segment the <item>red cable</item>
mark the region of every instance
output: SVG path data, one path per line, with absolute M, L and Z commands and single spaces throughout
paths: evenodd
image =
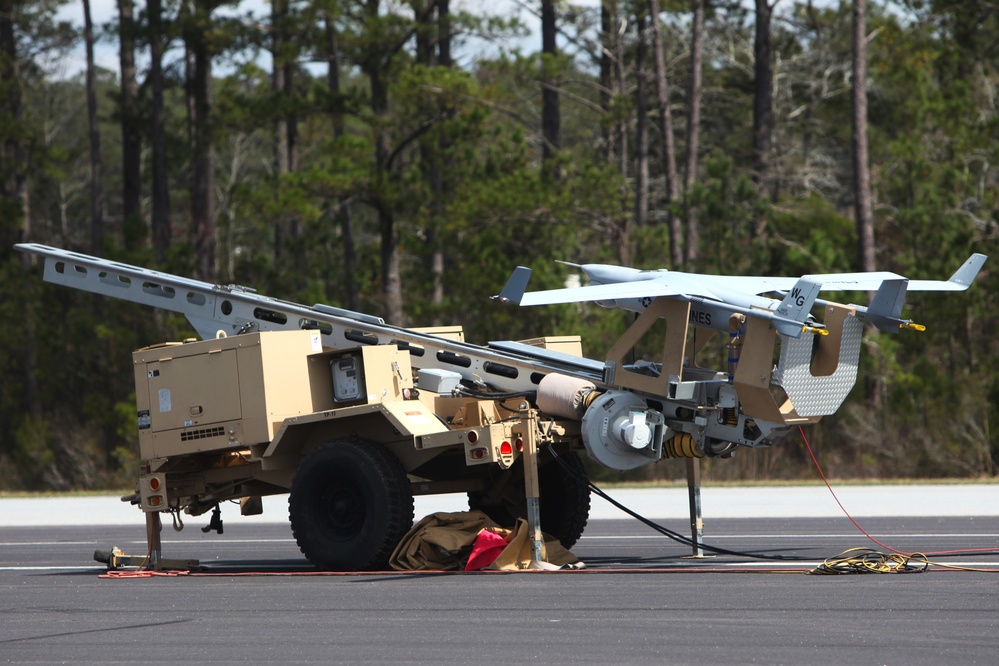
M 801 426 L 799 426 L 799 431 L 807 449 L 820 476 L 834 499 L 848 519 L 870 540 L 889 551 L 905 556 L 910 557 L 917 553 L 909 553 L 898 550 L 884 544 L 876 539 L 865 530 L 848 512 L 838 498 L 828 481 L 815 455 Z M 920 555 L 928 556 L 966 554 L 982 552 L 995 552 L 996 548 L 979 548 L 975 549 L 967 549 L 943 551 L 939 551 L 931 553 L 919 553 Z
M 869 539 L 883 548 L 892 552 L 909 557 L 911 557 L 912 553 L 903 552 L 886 545 L 876 539 L 865 530 L 850 514 L 845 508 L 832 488 L 825 475 L 813 451 L 803 430 L 802 426 L 799 426 L 799 431 L 816 468 L 825 485 L 844 514 L 855 526 L 855 527 Z

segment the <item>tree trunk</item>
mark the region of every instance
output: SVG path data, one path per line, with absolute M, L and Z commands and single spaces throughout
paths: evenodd
M 650 13 L 656 82 L 658 109 L 665 179 L 665 197 L 664 204 L 666 208 L 670 242 L 670 256 L 671 266 L 675 269 L 683 267 L 683 249 L 682 230 L 679 218 L 673 214 L 672 206 L 679 198 L 679 193 L 675 155 L 674 134 L 670 109 L 670 91 L 665 69 L 662 33 L 659 17 L 660 13 L 658 0 L 649 0 L 648 4 Z
M 353 235 L 351 211 L 345 197 L 339 197 L 336 207 L 336 218 L 339 222 L 344 261 L 342 272 L 346 294 L 346 308 L 356 311 L 361 309 L 356 274 L 357 264 L 356 251 Z M 336 17 L 328 12 L 324 12 L 326 40 L 326 52 L 328 65 L 327 76 L 327 84 L 331 99 L 338 104 L 341 96 L 341 88 L 339 72 L 340 58 L 338 35 L 335 23 Z M 344 122 L 342 110 L 334 109 L 331 114 L 333 125 L 333 137 L 338 140 L 344 133 Z
M 874 271 L 876 263 L 875 258 L 875 241 L 871 194 L 867 123 L 866 68 L 866 0 L 855 0 L 853 12 L 853 88 L 852 93 L 853 127 L 854 188 L 856 225 L 858 237 L 858 247 L 859 269 L 863 271 Z
M 375 124 L 375 142 L 374 205 L 378 212 L 381 243 L 381 276 L 386 318 L 390 324 L 405 326 L 401 285 L 401 274 L 398 231 L 396 227 L 394 214 L 385 198 L 390 177 L 388 160 L 389 154 L 389 135 L 384 119 L 388 113 L 388 99 L 387 82 L 383 79 L 386 73 L 380 54 L 370 56 L 365 64 L 369 81 L 371 99 L 370 104 Z M 379 0 L 368 0 L 366 13 L 374 19 L 379 13 Z
M 648 131 L 648 122 L 646 72 L 645 62 L 647 55 L 647 18 L 640 9 L 637 17 L 638 27 L 638 39 L 635 62 L 636 94 L 635 195 L 634 221 L 637 226 L 644 226 L 647 222 L 649 202 Z
M 555 0 L 542 0 L 541 9 L 542 31 L 542 135 L 543 141 L 542 154 L 544 162 L 549 160 L 560 147 L 560 129 L 561 125 L 559 99 L 556 82 L 553 80 L 557 54 L 556 37 L 557 32 Z
M 876 270 L 874 224 L 871 198 L 867 127 L 866 62 L 866 0 L 854 0 L 853 17 L 853 59 L 852 120 L 854 175 L 855 218 L 858 240 L 858 251 L 859 271 L 872 271 Z M 882 402 L 882 379 L 876 374 L 870 374 L 867 379 L 865 390 L 871 409 L 877 409 Z
M 96 255 L 100 254 L 103 235 L 102 180 L 102 164 L 100 150 L 100 138 L 95 85 L 94 40 L 89 0 L 82 0 L 84 16 L 84 34 L 86 54 L 86 92 L 90 157 L 90 210 L 91 218 L 90 251 Z
M 756 0 L 756 19 L 754 45 L 754 88 L 753 111 L 753 151 L 754 167 L 752 177 L 761 198 L 765 197 L 765 193 L 769 179 L 772 132 L 772 96 L 771 29 L 772 7 L 767 0 Z M 753 220 L 752 236 L 756 239 L 763 240 L 766 236 L 766 217 L 758 213 Z
M 600 87 L 599 94 L 600 105 L 605 114 L 610 113 L 613 97 L 613 45 L 616 33 L 614 25 L 614 13 L 613 0 L 603 0 L 601 4 L 601 16 L 599 74 Z M 601 134 L 604 144 L 604 160 L 609 164 L 613 163 L 614 157 L 614 135 L 612 127 L 607 123 L 601 123 Z
M 628 146 L 629 136 L 628 132 L 629 126 L 629 119 L 622 114 L 618 114 L 618 120 L 616 126 L 618 141 L 618 167 L 622 180 L 626 180 L 629 173 L 629 155 Z M 615 53 L 617 93 L 620 98 L 624 99 L 627 93 L 627 80 L 625 64 L 625 48 L 623 36 L 616 30 L 615 45 Z M 628 193 L 622 192 L 622 199 L 626 199 Z M 620 19 L 620 12 L 616 16 Z
M 436 161 L 436 172 L 432 181 L 433 203 L 435 221 L 431 226 L 428 240 L 432 249 L 431 273 L 433 280 L 432 302 L 435 306 L 432 324 L 440 326 L 444 324 L 442 313 L 445 294 L 445 270 L 446 260 L 443 241 L 439 230 L 444 221 L 445 198 L 449 193 L 445 177 L 446 162 L 440 156 Z M 448 68 L 454 67 L 451 52 L 451 22 L 449 0 L 437 0 L 437 30 L 438 66 Z M 438 130 L 437 144 L 439 155 L 443 156 L 450 146 L 443 125 Z
M 395 224 L 393 212 L 383 205 L 379 209 L 379 223 L 381 234 L 381 258 L 383 289 L 386 305 L 386 318 L 388 323 L 399 326 L 406 326 L 403 308 L 403 300 L 401 288 L 401 274 L 398 233 Z
M 133 0 L 118 0 L 120 20 L 119 24 L 121 84 L 121 127 L 122 135 L 123 223 L 124 239 L 127 247 L 133 247 L 143 241 L 137 231 L 141 229 L 141 138 L 138 102 L 139 89 L 136 77 L 135 52 L 135 42 L 136 28 L 133 16 Z
M 20 77 L 20 71 L 14 25 L 16 0 L 0 0 L 0 81 L 4 94 L 0 99 L 4 107 L 4 112 L 15 126 L 20 123 L 23 110 Z M 3 180 L 1 184 L 3 197 L 24 204 L 27 189 L 25 185 L 24 169 L 26 148 L 23 133 L 15 131 L 4 134 L 0 167 L 3 171 Z M 19 226 L 11 241 L 22 242 L 29 237 L 25 226 Z M 20 212 L 23 225 L 28 225 L 26 211 L 22 208 Z
M 282 107 L 281 101 L 285 92 L 287 71 L 284 63 L 286 38 L 286 26 L 288 11 L 288 0 L 271 0 L 272 68 L 272 93 L 276 102 Z M 278 112 L 274 125 L 274 185 L 276 197 L 281 186 L 281 178 L 290 172 L 289 141 L 289 128 L 287 118 L 283 112 Z M 284 257 L 288 231 L 288 215 L 282 211 L 277 214 L 274 223 L 273 259 L 275 266 L 279 265 Z
M 162 263 L 172 242 L 172 234 L 170 214 L 170 203 L 165 126 L 164 99 L 164 86 L 162 70 L 163 46 L 162 9 L 160 0 L 148 0 L 147 5 L 149 27 L 150 57 L 149 83 L 150 89 L 152 137 L 151 151 L 152 171 L 151 193 L 152 197 L 151 223 L 153 245 L 157 262 Z
M 691 61 L 690 88 L 688 96 L 688 135 L 685 174 L 686 232 L 685 253 L 686 265 L 692 265 L 699 257 L 699 247 L 700 241 L 698 211 L 690 200 L 691 191 L 698 178 L 700 121 L 702 92 L 702 62 L 703 40 L 704 4 L 703 0 L 693 0 L 692 5 L 693 17 L 691 31 Z
M 415 61 L 419 64 L 426 66 L 432 66 L 435 53 L 435 27 L 432 22 L 436 5 L 435 0 L 413 0 L 412 5 L 416 21 L 415 32 L 416 38 Z
M 438 24 L 437 45 L 438 43 L 438 62 L 440 66 L 449 68 L 454 66 L 451 50 L 452 32 L 451 27 L 450 4 L 449 0 L 437 0 Z
M 425 231 L 425 244 L 430 254 L 430 271 L 432 282 L 431 303 L 435 306 L 432 325 L 441 325 L 438 313 L 444 299 L 444 285 L 443 281 L 444 259 L 440 242 L 439 229 L 443 215 L 443 165 L 442 152 L 446 145 L 443 127 L 439 127 L 440 132 L 423 137 L 420 142 L 420 160 L 424 163 L 430 195 Z M 442 4 L 434 0 L 424 6 L 413 5 L 418 21 L 417 32 L 416 63 L 428 68 L 434 65 L 438 43 L 445 38 L 437 35 L 442 26 L 447 27 L 446 14 L 442 19 L 441 10 L 447 12 L 449 8 L 446 1 Z M 442 52 L 450 63 L 450 45 L 448 36 L 447 43 L 442 46 Z M 439 13 L 435 18 L 434 9 Z
M 10 209 L 19 204 L 20 211 L 11 210 L 12 216 L 20 221 L 13 227 L 13 242 L 31 241 L 30 200 L 25 168 L 27 157 L 24 132 L 7 132 L 0 150 L 0 196 L 10 201 Z M 21 92 L 20 69 L 14 21 L 17 3 L 13 0 L 0 0 L 0 85 L 5 94 L 0 99 L 5 114 L 14 128 L 20 127 L 23 112 Z M 26 413 L 35 416 L 41 413 L 37 373 L 37 329 L 36 322 L 37 280 L 28 274 L 31 270 L 31 255 L 22 252 L 20 259 L 25 306 L 23 314 L 24 328 L 24 350 L 22 355 L 24 408 Z
M 20 65 L 14 21 L 18 3 L 13 0 L 0 0 L 0 84 L 4 93 L 0 98 L 4 113 L 15 130 L 6 132 L 0 150 L 0 194 L 11 202 L 11 207 L 19 205 L 20 209 L 14 216 L 21 218 L 13 230 L 11 244 L 31 239 L 30 198 L 26 175 L 27 149 L 25 134 L 17 130 L 22 120 L 23 108 Z M 23 254 L 22 265 L 29 266 L 28 254 Z
M 214 282 L 217 273 L 216 258 L 216 203 L 211 111 L 213 102 L 212 67 L 212 52 L 209 46 L 207 32 L 210 28 L 211 7 L 204 0 L 194 0 L 194 27 L 188 32 L 189 46 L 193 61 L 193 78 L 189 83 L 193 119 L 191 132 L 193 142 L 191 200 L 193 241 L 198 279 Z

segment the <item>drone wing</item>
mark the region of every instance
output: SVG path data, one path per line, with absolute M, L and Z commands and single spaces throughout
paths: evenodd
M 885 281 L 907 280 L 905 277 L 892 272 L 881 271 L 848 273 L 816 274 L 801 276 L 821 285 L 821 291 L 857 291 L 876 292 Z M 967 289 L 977 276 L 987 259 L 986 255 L 975 253 L 947 280 L 908 280 L 908 291 L 962 291 Z M 793 287 L 799 278 L 787 277 L 747 276 L 714 276 L 706 275 L 702 277 L 710 284 L 722 284 L 730 288 L 738 289 L 756 294 L 775 292 L 785 292 Z
M 906 281 L 906 277 L 890 272 L 866 272 L 804 275 L 800 277 L 740 276 L 706 275 L 669 271 L 649 272 L 649 277 L 586 286 L 530 292 L 525 292 L 532 272 L 529 268 L 518 266 L 496 299 L 524 306 L 664 297 L 671 297 L 689 300 L 700 298 L 725 302 L 730 296 L 739 297 L 734 292 L 750 295 L 779 292 L 786 293 L 801 285 L 798 280 L 806 280 L 811 290 L 816 287 L 821 291 L 856 291 L 877 292 L 884 283 L 896 284 Z M 962 291 L 968 288 L 981 270 L 988 257 L 975 253 L 947 280 L 908 280 L 907 291 Z M 583 265 L 588 275 L 599 265 Z
M 687 299 L 694 297 L 717 299 L 715 295 L 702 286 L 692 284 L 685 278 L 673 279 L 683 274 L 666 273 L 649 279 L 530 292 L 525 293 L 531 273 L 529 268 L 518 266 L 502 291 L 496 298 L 501 301 L 526 306 L 641 298 L 672 297 Z

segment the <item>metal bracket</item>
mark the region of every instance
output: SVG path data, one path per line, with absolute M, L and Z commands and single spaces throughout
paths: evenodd
M 106 564 L 109 571 L 129 567 L 134 567 L 140 570 L 158 571 L 173 570 L 181 570 L 188 571 L 201 569 L 199 560 L 165 559 L 161 557 L 161 544 L 160 533 L 162 529 L 162 524 L 159 512 L 148 512 L 146 516 L 148 554 L 144 556 L 127 555 L 115 546 L 109 551 L 98 550 L 94 552 L 94 560 Z

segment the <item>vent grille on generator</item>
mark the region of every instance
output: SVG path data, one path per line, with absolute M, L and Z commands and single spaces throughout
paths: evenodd
M 181 433 L 181 442 L 210 438 L 225 435 L 225 428 L 221 426 L 216 427 L 187 431 Z

